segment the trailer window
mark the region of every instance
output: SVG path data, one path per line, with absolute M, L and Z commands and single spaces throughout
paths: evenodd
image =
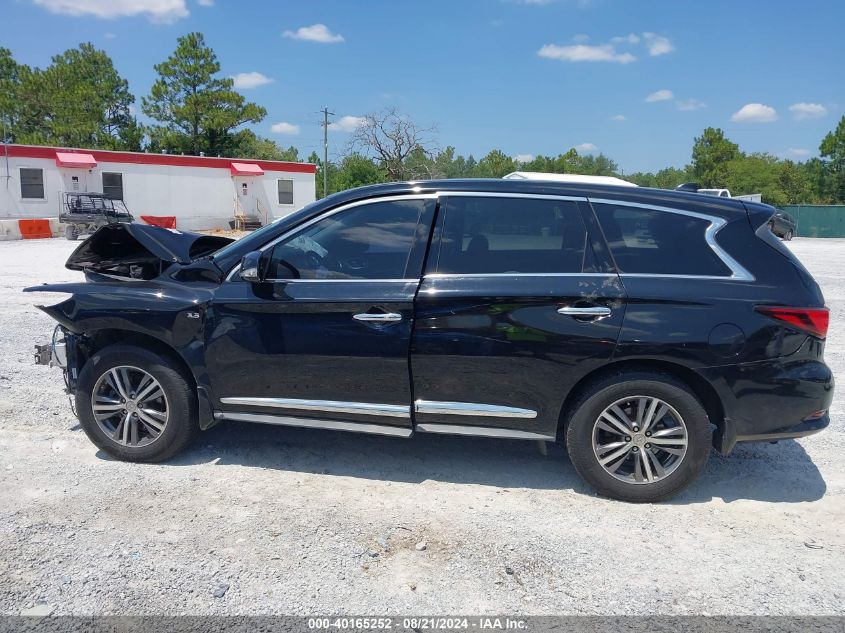
M 294 203 L 293 194 L 293 180 L 287 179 L 278 179 L 278 203 L 281 204 L 290 205 Z
M 107 197 L 116 200 L 123 200 L 124 198 L 122 175 L 121 173 L 109 172 L 105 172 L 102 174 L 103 184 L 103 194 Z
M 43 176 L 43 170 L 34 168 L 20 168 L 21 199 L 45 199 Z

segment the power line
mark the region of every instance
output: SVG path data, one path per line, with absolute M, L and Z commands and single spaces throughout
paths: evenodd
M 334 116 L 335 113 L 329 111 L 327 107 L 324 107 L 320 112 L 324 115 L 323 122 L 323 135 L 324 153 L 323 172 L 324 188 L 323 197 L 327 197 L 328 183 L 328 139 L 327 132 L 329 123 L 328 119 L 329 115 Z

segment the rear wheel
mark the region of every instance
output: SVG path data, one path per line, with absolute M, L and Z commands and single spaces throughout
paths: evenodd
M 593 385 L 584 392 L 576 404 L 566 432 L 566 444 L 572 462 L 579 474 L 592 486 L 602 494 L 616 499 L 633 502 L 655 502 L 676 494 L 694 480 L 705 466 L 711 447 L 711 429 L 708 417 L 702 405 L 686 385 L 667 374 L 646 372 L 630 372 L 611 377 Z
M 79 238 L 79 233 L 77 227 L 73 224 L 65 226 L 65 233 L 66 239 L 71 241 L 75 241 Z
M 790 241 L 792 240 L 794 235 L 792 230 L 787 230 L 784 236 L 785 241 Z
M 116 458 L 127 461 L 154 462 L 168 459 L 184 448 L 194 436 L 198 428 L 196 397 L 190 384 L 172 359 L 149 350 L 129 345 L 113 345 L 97 352 L 81 370 L 76 395 L 76 405 L 82 427 L 94 444 Z

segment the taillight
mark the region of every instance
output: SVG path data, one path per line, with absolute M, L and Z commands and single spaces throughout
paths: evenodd
M 769 317 L 786 323 L 822 339 L 826 337 L 829 324 L 829 308 L 803 308 L 768 306 L 756 306 L 755 310 Z

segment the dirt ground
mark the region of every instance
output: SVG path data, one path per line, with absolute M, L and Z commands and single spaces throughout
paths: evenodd
M 135 465 L 113 461 L 87 441 L 68 405 L 59 371 L 33 365 L 32 345 L 45 341 L 54 324 L 32 304 L 54 298 L 20 293 L 24 286 L 80 278 L 62 266 L 74 244 L 59 240 L 0 242 L 0 614 L 17 614 L 33 607 L 56 614 L 725 614 L 845 614 L 845 387 L 838 390 L 828 431 L 800 441 L 742 446 L 726 459 L 714 453 L 703 476 L 676 500 L 660 505 L 629 505 L 599 498 L 582 484 L 559 446 L 542 456 L 535 443 L 432 435 L 406 439 L 228 423 L 203 434 L 190 450 L 165 465 Z M 796 239 L 790 244 L 822 285 L 833 314 L 826 355 L 837 376 L 845 376 L 845 240 Z

